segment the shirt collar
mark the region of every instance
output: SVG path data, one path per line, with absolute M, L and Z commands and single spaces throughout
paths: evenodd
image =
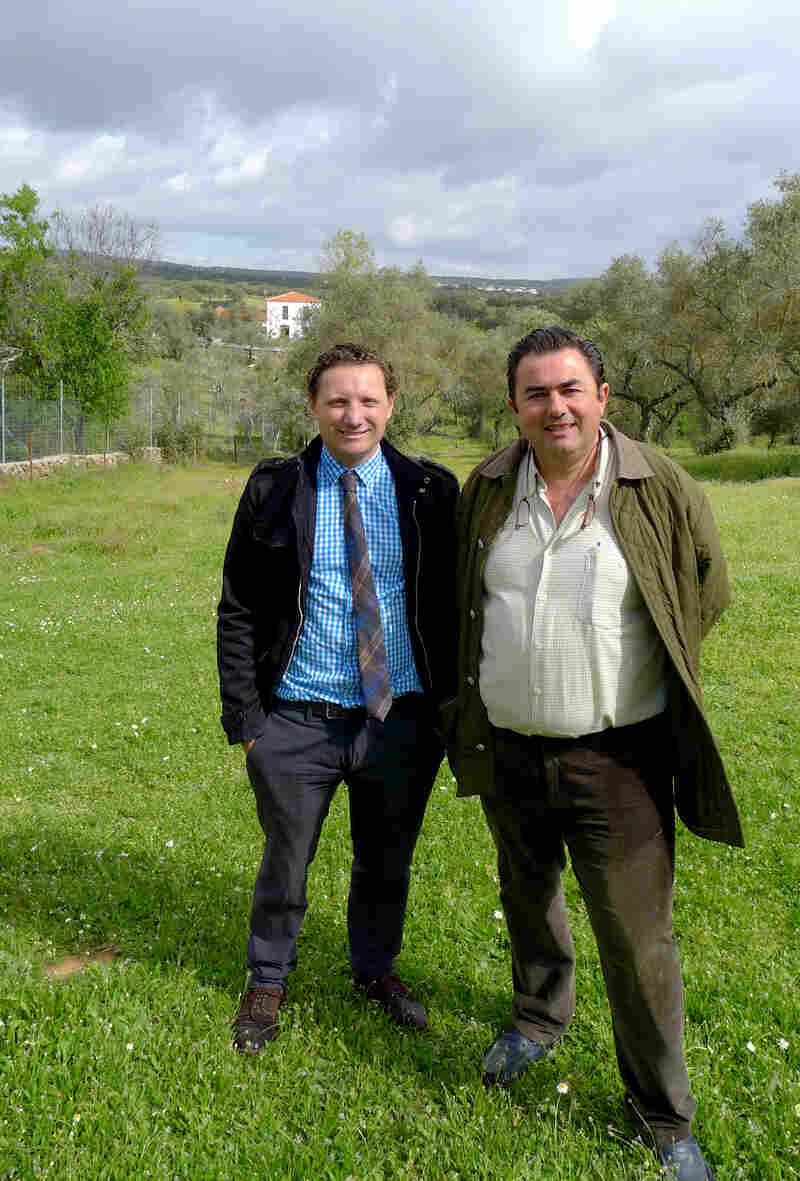
M 331 454 L 323 444 L 317 475 L 318 485 L 331 485 L 337 482 L 345 471 L 351 470 L 355 472 L 359 479 L 365 486 L 369 486 L 377 477 L 385 464 L 380 445 L 370 458 L 353 468 L 348 468 L 341 464 Z

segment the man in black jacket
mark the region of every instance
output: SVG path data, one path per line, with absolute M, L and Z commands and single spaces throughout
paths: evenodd
M 238 508 L 226 554 L 218 616 L 218 649 L 223 725 L 230 743 L 242 743 L 266 844 L 254 891 L 248 946 L 249 983 L 233 1026 L 235 1047 L 242 1053 L 257 1054 L 277 1033 L 276 1019 L 288 975 L 296 963 L 296 940 L 307 908 L 306 877 L 334 793 L 341 780 L 349 787 L 353 857 L 348 908 L 349 950 L 355 985 L 399 1024 L 422 1030 L 428 1026 L 424 1007 L 391 969 L 401 946 L 413 851 L 443 751 L 435 728 L 438 704 L 453 692 L 455 641 L 453 614 L 455 476 L 435 463 L 407 458 L 382 438 L 394 407 L 395 381 L 391 366 L 362 345 L 342 344 L 322 354 L 308 375 L 308 403 L 320 433 L 297 458 L 261 462 L 250 476 Z

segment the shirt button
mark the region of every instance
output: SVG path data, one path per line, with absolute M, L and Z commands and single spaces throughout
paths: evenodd
M 470 686 L 474 686 L 475 682 L 475 681 L 474 677 L 470 675 L 466 677 L 467 682 Z
M 485 751 L 485 745 L 481 743 L 477 744 L 475 749 L 479 752 L 481 752 Z
M 479 537 L 477 543 L 478 550 L 479 549 L 483 549 L 484 547 L 484 543 L 483 539 Z
M 477 614 L 475 610 L 470 608 L 469 615 L 471 619 L 475 619 Z

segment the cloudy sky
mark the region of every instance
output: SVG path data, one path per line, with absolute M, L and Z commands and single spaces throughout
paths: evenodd
M 749 202 L 770 194 L 779 170 L 800 171 L 800 4 L 792 0 L 512 0 L 492 5 L 474 0 L 281 0 L 129 0 L 128 5 L 92 0 L 27 0 L 6 7 L 0 44 L 0 194 L 27 182 L 39 192 L 44 212 L 106 203 L 160 226 L 160 256 L 193 264 L 317 269 L 322 243 L 341 227 L 366 233 L 381 264 L 407 267 L 420 258 L 431 273 L 546 278 L 599 274 L 619 253 L 637 252 L 652 261 L 671 240 L 687 245 L 706 218 L 719 217 L 738 231 Z

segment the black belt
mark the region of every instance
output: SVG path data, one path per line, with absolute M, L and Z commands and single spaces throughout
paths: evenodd
M 277 708 L 283 708 L 295 710 L 302 712 L 308 717 L 314 717 L 329 720 L 353 720 L 367 715 L 365 706 L 345 707 L 335 702 L 325 701 L 288 700 L 280 698 L 275 698 Z
M 277 697 L 274 699 L 276 708 L 296 710 L 305 714 L 306 718 L 313 717 L 329 720 L 356 720 L 363 719 L 366 715 L 366 706 L 346 707 L 334 702 L 324 701 L 289 700 Z M 398 707 L 402 709 L 422 703 L 423 695 L 419 693 L 406 693 L 393 699 L 392 708 Z

